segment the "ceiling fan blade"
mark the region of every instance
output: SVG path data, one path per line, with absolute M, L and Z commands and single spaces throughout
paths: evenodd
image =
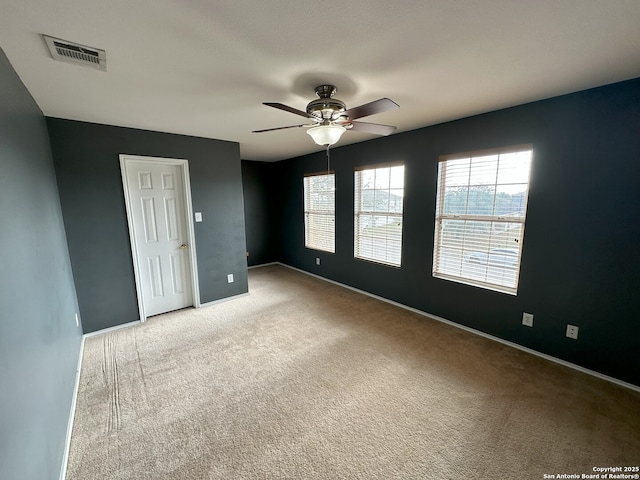
M 299 124 L 301 125 L 295 125 L 280 127 L 265 129 L 252 131 L 252 133 L 260 133 L 278 130 L 300 127 L 308 127 L 313 125 Z
M 307 113 L 289 106 L 279 103 L 264 102 L 263 104 L 271 107 L 285 111 L 308 118 L 314 118 L 308 114 Z
M 391 126 L 364 122 L 360 122 L 354 121 L 350 130 L 352 131 L 356 131 L 375 134 L 377 135 L 388 136 L 396 130 L 396 126 Z
M 394 109 L 400 106 L 388 98 L 383 98 L 363 105 L 361 105 L 347 110 L 340 115 L 346 115 L 352 120 L 383 112 Z

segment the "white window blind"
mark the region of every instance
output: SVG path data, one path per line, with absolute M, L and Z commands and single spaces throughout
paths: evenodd
M 438 176 L 433 267 L 433 276 L 516 295 L 517 291 L 525 223 L 532 149 L 530 145 L 441 157 L 438 167 Z
M 355 185 L 354 251 L 354 257 L 395 266 L 401 266 L 404 183 L 404 165 L 393 165 L 383 167 L 355 170 Z
M 335 253 L 335 174 L 331 173 L 325 174 L 304 176 L 304 214 L 305 236 L 305 246 L 309 248 Z

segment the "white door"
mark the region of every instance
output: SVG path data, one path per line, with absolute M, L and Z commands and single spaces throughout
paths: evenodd
M 193 305 L 192 278 L 187 222 L 187 211 L 185 201 L 185 186 L 183 180 L 183 171 L 179 165 L 158 161 L 142 160 L 135 161 L 135 157 L 121 156 L 125 188 L 125 194 L 128 198 L 127 207 L 132 240 L 132 249 L 136 266 L 136 277 L 142 322 L 147 317 Z

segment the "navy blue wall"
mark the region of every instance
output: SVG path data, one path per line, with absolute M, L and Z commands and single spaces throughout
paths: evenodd
M 270 189 L 279 199 L 283 220 L 270 239 L 278 244 L 278 261 L 401 303 L 640 386 L 637 353 L 640 349 L 640 206 L 640 79 L 629 81 L 348 146 L 331 149 L 331 163 L 336 175 L 336 251 L 333 255 L 304 248 L 302 201 L 303 175 L 327 168 L 324 151 L 274 164 L 283 181 Z M 431 272 L 432 264 L 437 164 L 440 155 L 526 143 L 535 146 L 518 296 L 513 296 L 433 278 Z M 353 168 L 398 160 L 405 163 L 405 200 L 402 268 L 394 268 L 353 259 Z M 578 341 L 564 337 L 568 322 L 581 328 Z M 535 328 L 521 326 L 522 311 L 535 314 Z M 321 266 L 315 266 L 315 257 L 322 257 Z
M 60 475 L 82 337 L 81 328 L 76 325 L 75 316 L 78 310 L 45 118 L 0 49 L 0 223 L 2 230 L 2 249 L 0 253 L 0 479 L 55 479 Z
M 281 222 L 281 216 L 279 208 L 279 202 L 280 192 L 275 188 L 279 183 L 277 164 L 253 161 L 242 161 L 242 171 L 248 259 L 247 260 L 249 266 L 259 265 L 278 261 L 278 242 L 274 233 Z
M 59 119 L 47 118 L 70 254 L 85 333 L 139 320 L 128 228 L 118 154 L 186 159 L 189 161 L 192 201 L 194 212 L 202 212 L 204 222 L 195 224 L 200 296 L 202 304 L 247 292 L 247 282 L 241 164 L 238 143 Z M 227 276 L 234 273 L 235 283 L 227 284 Z

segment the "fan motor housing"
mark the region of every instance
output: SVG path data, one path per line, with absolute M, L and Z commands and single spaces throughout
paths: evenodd
M 309 115 L 324 119 L 331 119 L 336 117 L 340 113 L 346 111 L 346 107 L 345 103 L 338 99 L 332 98 L 320 98 L 310 102 L 307 106 L 306 111 Z

